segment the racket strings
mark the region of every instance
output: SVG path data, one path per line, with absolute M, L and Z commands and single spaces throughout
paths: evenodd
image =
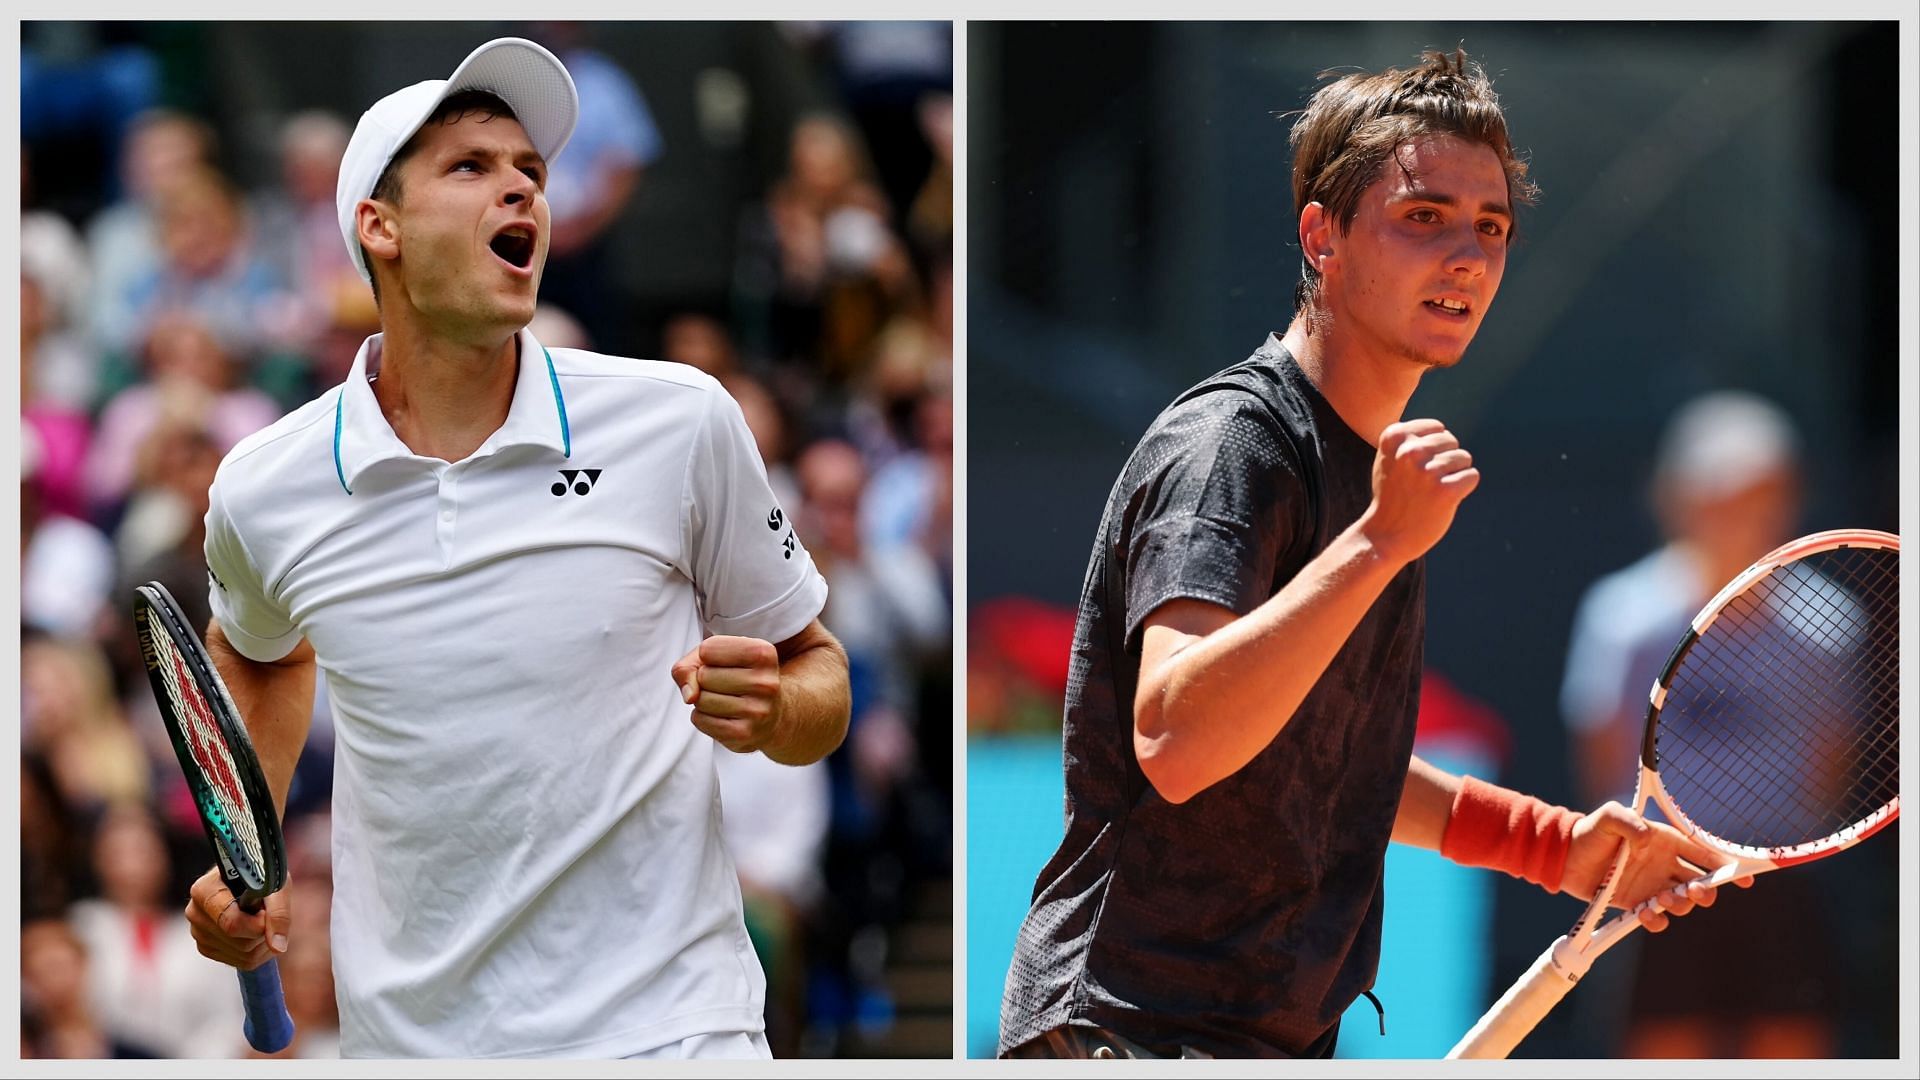
M 203 782 L 194 786 L 196 797 L 211 800 L 208 816 L 218 830 L 235 842 L 252 865 L 248 870 L 256 875 L 265 864 L 263 847 L 249 800 L 239 779 L 240 773 L 211 707 L 187 669 L 186 662 L 168 633 L 156 627 L 150 638 L 160 662 L 158 668 L 188 748 L 201 773 Z
M 1841 548 L 1814 554 L 1776 569 L 1729 602 L 1671 675 L 1655 733 L 1657 769 L 1674 805 L 1709 833 L 1736 844 L 1763 849 L 1798 847 L 1847 832 L 1886 806 L 1898 792 L 1897 552 L 1871 548 Z

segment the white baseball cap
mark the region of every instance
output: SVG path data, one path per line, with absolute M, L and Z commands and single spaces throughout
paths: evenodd
M 535 148 L 550 166 L 570 139 L 578 118 L 578 97 L 572 78 L 559 59 L 539 44 L 520 38 L 498 38 L 482 45 L 465 58 L 448 79 L 422 81 L 383 97 L 361 116 L 342 159 L 336 194 L 338 221 L 350 255 L 364 280 L 372 279 L 357 237 L 355 209 L 359 201 L 368 197 L 396 153 L 407 143 L 441 102 L 460 91 L 479 90 L 495 94 L 510 107 Z

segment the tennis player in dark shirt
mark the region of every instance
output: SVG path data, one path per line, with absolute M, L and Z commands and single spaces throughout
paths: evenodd
M 1064 841 L 1040 874 L 1007 979 L 999 1053 L 1017 1057 L 1331 1056 L 1343 1011 L 1372 985 L 1379 958 L 1385 847 L 1390 840 L 1432 848 L 1463 864 L 1493 867 L 1585 899 L 1592 896 L 1624 841 L 1631 853 L 1617 903 L 1659 899 L 1641 918 L 1652 931 L 1714 896 L 1691 880 L 1721 859 L 1614 802 L 1583 815 L 1480 781 L 1448 775 L 1412 755 L 1424 632 L 1424 559 L 1480 479 L 1469 454 L 1439 420 L 1401 418 L 1422 375 L 1459 362 L 1500 286 L 1517 206 L 1535 197 L 1489 81 L 1462 53 L 1427 53 L 1410 69 L 1346 75 L 1318 91 L 1293 127 L 1294 195 L 1304 267 L 1294 320 L 1250 357 L 1182 394 L 1148 429 L 1111 493 L 1083 586 L 1063 724 L 1067 812 Z

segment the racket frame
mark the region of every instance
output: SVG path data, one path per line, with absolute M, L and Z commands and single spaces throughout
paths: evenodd
M 228 690 L 178 604 L 162 584 L 154 580 L 135 589 L 134 620 L 142 658 L 166 730 L 192 794 L 197 815 L 229 889 L 245 912 L 258 912 L 267 896 L 285 886 L 287 867 L 283 833 L 259 758 Z M 197 758 L 162 671 L 163 659 L 153 642 L 153 635 L 165 635 L 203 699 L 231 760 L 262 853 L 258 862 L 214 823 L 211 815 L 227 816 L 214 795 L 211 781 Z M 276 959 L 270 959 L 252 970 L 237 970 L 247 1016 L 244 1031 L 250 1045 L 271 1054 L 287 1047 L 295 1029 L 286 1008 Z

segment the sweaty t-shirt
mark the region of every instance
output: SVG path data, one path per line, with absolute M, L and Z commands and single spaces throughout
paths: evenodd
M 1144 620 L 1168 600 L 1191 597 L 1246 614 L 1278 592 L 1370 505 L 1374 447 L 1345 425 L 1274 336 L 1250 358 L 1187 391 L 1157 418 L 1132 455 L 1109 498 L 1081 596 L 1064 713 L 1066 825 L 1062 845 L 1040 873 L 1007 979 L 1001 1027 L 1002 1054 L 1062 1023 L 1097 1024 L 1162 1053 L 1190 1047 L 1222 1057 L 1321 1053 L 1345 1008 L 1373 983 L 1379 954 L 1384 856 L 1412 752 L 1424 629 L 1424 561 L 1414 561 L 1391 580 L 1277 737 L 1242 769 L 1177 806 L 1161 798 L 1144 776 L 1133 751 L 1132 716 Z

